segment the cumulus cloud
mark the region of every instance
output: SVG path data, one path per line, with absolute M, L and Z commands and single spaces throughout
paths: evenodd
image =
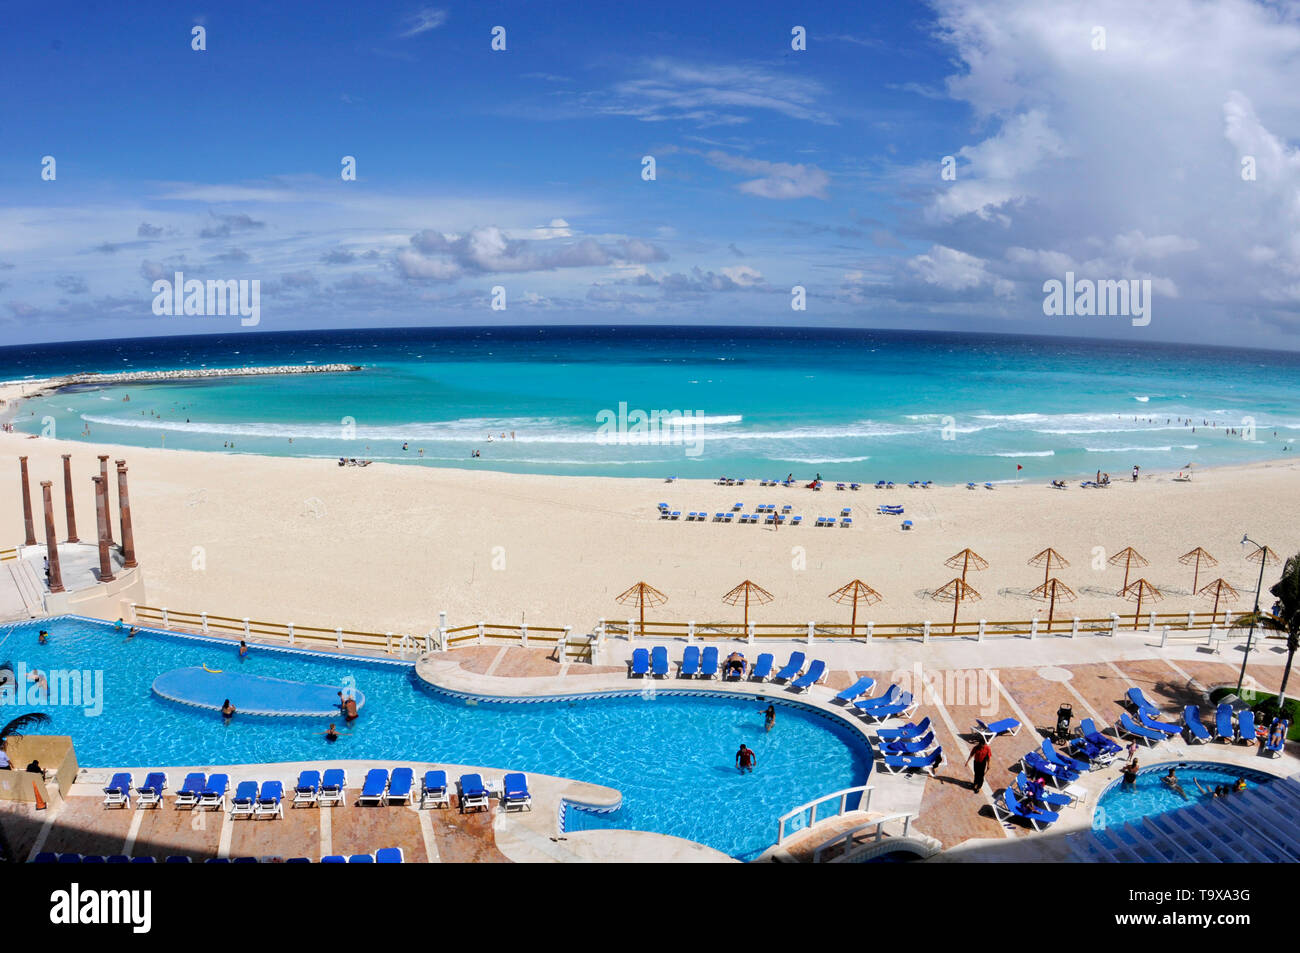
M 162 235 L 164 230 L 162 226 L 156 226 L 146 222 L 141 222 L 137 230 L 137 236 L 141 238 L 156 238 Z
M 637 239 L 623 239 L 603 244 L 589 237 L 571 242 L 525 240 L 513 238 L 504 230 L 495 226 L 472 228 L 464 234 L 450 235 L 434 230 L 421 231 L 410 238 L 412 248 L 397 253 L 396 262 L 401 274 L 412 279 L 452 280 L 466 273 L 490 274 L 544 271 L 566 268 L 594 267 L 615 264 L 640 264 L 666 260 L 667 254 L 656 245 Z M 567 228 L 567 223 L 557 226 L 554 221 L 551 226 Z
M 758 177 L 740 183 L 737 187 L 741 192 L 771 199 L 826 198 L 825 190 L 830 180 L 828 174 L 814 165 L 779 163 L 731 155 L 715 150 L 705 155 L 709 162 L 720 169 Z
M 257 230 L 265 227 L 265 222 L 252 219 L 249 215 L 242 213 L 221 216 L 211 213 L 217 224 L 208 226 L 200 230 L 199 236 L 203 238 L 222 238 L 229 237 L 233 232 L 240 231 Z

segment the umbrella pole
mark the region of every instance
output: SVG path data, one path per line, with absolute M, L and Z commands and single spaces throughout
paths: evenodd
M 854 637 L 856 634 L 856 616 L 858 597 L 857 589 L 855 587 L 854 594 L 850 637 Z
M 1216 591 L 1216 593 L 1212 615 L 1211 624 L 1213 625 L 1217 619 L 1217 613 L 1220 595 L 1219 591 Z M 1225 613 L 1225 626 L 1226 624 L 1226 611 Z
M 1141 613 L 1142 597 L 1142 591 L 1140 587 L 1137 602 L 1133 627 L 1136 632 L 1138 626 L 1138 622 Z
M 645 613 L 645 606 L 644 593 L 640 602 L 640 631 L 643 638 L 645 637 L 645 633 L 644 629 L 645 623 L 644 617 Z
M 1050 633 L 1052 629 L 1052 623 L 1054 612 L 1054 605 L 1056 590 L 1055 584 L 1052 584 L 1049 607 L 1048 633 Z
M 1193 594 L 1195 594 L 1199 575 L 1199 568 L 1200 556 L 1198 552 L 1196 559 L 1194 573 Z
M 747 586 L 745 594 L 744 620 L 745 634 L 748 632 L 748 619 L 749 597 L 749 590 Z
M 955 628 L 957 620 L 958 609 L 961 599 L 961 590 L 959 587 L 955 594 L 953 619 L 951 632 L 955 635 Z

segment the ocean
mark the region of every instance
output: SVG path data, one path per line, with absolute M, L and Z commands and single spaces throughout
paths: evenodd
M 354 373 L 135 384 L 72 390 L 28 402 L 14 422 L 17 430 L 121 445 L 335 459 L 341 456 L 409 464 L 571 475 L 703 478 L 731 477 L 845 481 L 1038 481 L 1144 469 L 1173 470 L 1287 457 L 1300 441 L 1300 353 L 1000 335 L 826 329 L 659 327 L 490 327 L 249 333 L 69 343 L 0 348 L 0 381 L 68 373 L 345 362 L 364 366 Z

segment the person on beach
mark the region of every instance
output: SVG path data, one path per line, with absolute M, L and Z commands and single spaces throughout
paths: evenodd
M 972 784 L 972 791 L 980 791 L 983 787 L 986 773 L 991 761 L 991 749 L 985 740 L 981 739 L 971 751 L 966 761 L 967 765 L 974 759 L 974 777 Z
M 765 722 L 765 733 L 771 731 L 775 722 L 775 709 L 773 704 L 771 702 L 763 713 Z
M 236 712 L 236 709 L 228 698 L 222 704 L 221 713 L 225 722 L 228 724 Z
M 736 765 L 740 773 L 752 772 L 757 763 L 755 753 L 742 743 L 736 755 Z
M 1140 469 L 1138 465 L 1134 465 L 1132 469 L 1132 482 L 1138 482 Z

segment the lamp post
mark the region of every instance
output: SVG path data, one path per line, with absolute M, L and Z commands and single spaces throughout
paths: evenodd
M 1248 633 L 1248 637 L 1236 691 L 1237 696 L 1240 697 L 1241 689 L 1244 679 L 1249 653 L 1251 649 L 1254 630 L 1259 611 L 1259 599 L 1264 571 L 1267 561 L 1267 547 L 1261 545 L 1244 534 L 1240 545 L 1245 546 L 1248 542 L 1256 546 L 1261 552 L 1260 569 L 1250 627 Z

